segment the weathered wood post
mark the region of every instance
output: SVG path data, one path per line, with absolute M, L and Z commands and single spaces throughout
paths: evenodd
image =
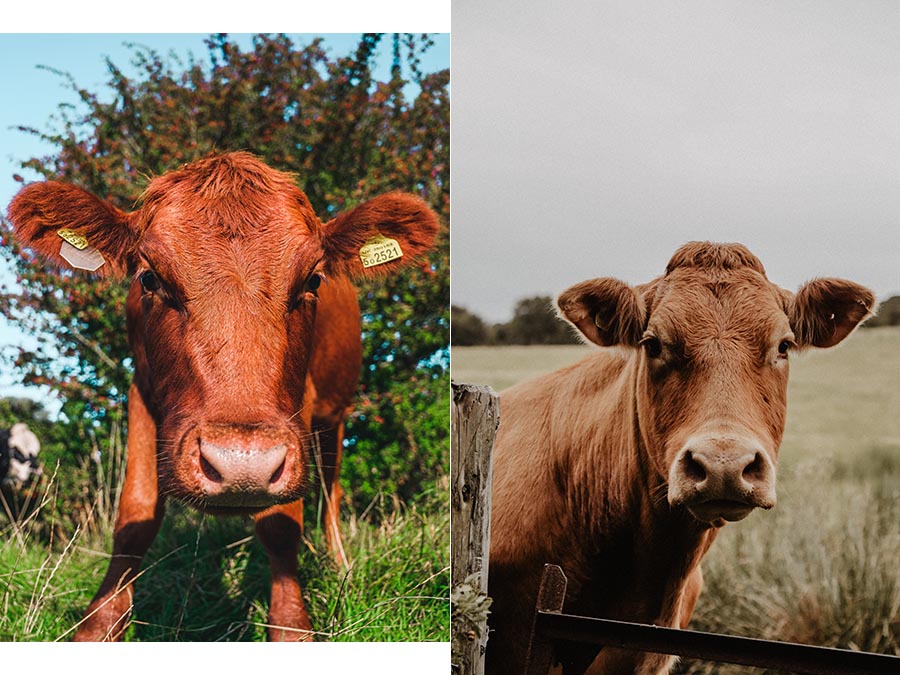
M 471 621 L 473 614 L 483 616 L 478 607 L 487 608 L 483 598 L 486 593 L 490 536 L 491 458 L 494 438 L 499 422 L 499 397 L 490 387 L 452 383 L 451 448 L 451 581 L 457 605 L 466 604 L 469 609 L 467 620 Z M 453 672 L 462 675 L 484 675 L 484 652 L 487 639 L 486 623 L 481 617 L 465 636 L 453 635 Z M 460 621 L 454 620 L 454 631 L 459 630 Z M 455 614 L 460 611 L 459 607 L 454 607 Z

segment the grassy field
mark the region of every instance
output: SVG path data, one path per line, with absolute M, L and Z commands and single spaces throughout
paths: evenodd
M 752 514 L 746 521 L 726 526 L 703 563 L 706 583 L 690 626 L 694 629 L 855 649 L 900 655 L 900 328 L 879 328 L 859 331 L 839 347 L 829 350 L 813 350 L 792 359 L 786 432 L 779 457 L 777 509 Z M 453 348 L 453 381 L 488 384 L 499 391 L 522 379 L 574 362 L 595 347 Z M 765 671 L 741 667 L 684 661 L 676 672 L 733 674 Z
M 335 565 L 326 552 L 321 531 L 308 526 L 300 556 L 300 576 L 307 608 L 321 641 L 446 641 L 449 634 L 449 503 L 446 492 L 424 496 L 415 505 L 378 513 L 377 505 L 365 518 L 344 520 L 344 544 L 353 566 L 349 572 Z M 269 592 L 268 559 L 254 535 L 250 518 L 212 518 L 171 503 L 161 531 L 144 562 L 135 591 L 133 621 L 125 636 L 128 641 L 264 641 Z M 68 541 L 48 541 L 41 535 L 49 529 L 39 513 L 21 528 L 0 527 L 0 641 L 68 641 L 105 572 L 111 544 L 111 527 L 107 522 L 71 533 Z

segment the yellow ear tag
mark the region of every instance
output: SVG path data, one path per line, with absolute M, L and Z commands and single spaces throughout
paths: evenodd
M 72 267 L 89 271 L 94 271 L 104 264 L 105 260 L 100 252 L 89 245 L 87 238 L 76 232 L 66 229 L 61 229 L 56 233 L 64 240 L 61 245 L 60 254 Z
M 58 236 L 59 236 L 77 249 L 82 251 L 90 245 L 86 237 L 72 230 L 63 228 L 57 231 Z
M 397 241 L 378 234 L 367 241 L 360 249 L 359 254 L 364 268 L 380 265 L 395 259 L 402 257 L 403 253 L 401 247 Z

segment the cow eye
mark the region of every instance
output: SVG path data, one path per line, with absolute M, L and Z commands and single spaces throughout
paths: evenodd
M 151 270 L 147 270 L 138 277 L 143 290 L 150 293 L 154 292 L 160 289 L 160 282 L 156 274 Z
M 794 345 L 793 341 L 788 339 L 784 339 L 779 343 L 778 348 L 778 353 L 780 358 L 786 358 L 790 350 Z
M 662 343 L 657 337 L 650 335 L 643 338 L 640 343 L 643 347 L 649 358 L 654 359 L 659 358 L 662 353 Z
M 308 279 L 306 283 L 306 290 L 310 292 L 315 293 L 319 288 L 322 282 L 322 278 L 320 274 L 313 273 Z
M 307 298 L 306 294 L 311 294 L 317 298 L 317 292 L 325 278 L 324 276 L 318 273 L 311 273 L 304 283 L 302 291 L 295 294 L 288 307 L 288 311 L 292 311 L 298 308 Z

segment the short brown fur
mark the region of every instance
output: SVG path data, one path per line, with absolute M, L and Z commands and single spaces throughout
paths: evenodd
M 753 508 L 771 508 L 775 502 L 775 467 L 785 421 L 788 350 L 836 344 L 870 313 L 875 299 L 869 290 L 847 281 L 823 278 L 805 286 L 795 295 L 770 284 L 759 260 L 743 246 L 694 242 L 675 252 L 663 276 L 635 288 L 611 278 L 580 283 L 559 296 L 560 311 L 592 342 L 618 350 L 602 349 L 572 366 L 515 386 L 501 394 L 501 422 L 494 450 L 489 594 L 494 598 L 487 655 L 489 673 L 521 673 L 543 563 L 560 564 L 570 581 L 564 611 L 574 614 L 686 627 L 703 583 L 699 564 L 724 522 L 744 518 Z M 667 656 L 569 645 L 560 655 L 565 672 L 666 674 L 674 660 Z
M 379 196 L 323 225 L 291 175 L 276 171 L 244 152 L 209 157 L 152 180 L 136 211 L 127 213 L 74 186 L 53 182 L 28 185 L 12 201 L 8 214 L 22 243 L 61 267 L 59 228 L 74 229 L 107 260 L 97 273 L 114 277 L 133 276 L 126 307 L 129 340 L 134 352 L 135 376 L 129 394 L 128 465 L 108 571 L 76 634 L 75 640 L 113 640 L 122 638 L 130 614 L 133 583 L 143 557 L 159 529 L 167 498 L 175 497 L 211 513 L 254 514 L 257 533 L 269 555 L 272 575 L 269 636 L 274 640 L 309 640 L 313 635 L 297 577 L 297 557 L 302 524 L 302 497 L 310 461 L 321 470 L 326 501 L 323 517 L 328 542 L 337 560 L 346 563 L 340 539 L 338 515 L 342 492 L 338 481 L 345 418 L 353 403 L 361 363 L 360 316 L 352 279 L 388 274 L 428 251 L 439 225 L 436 216 L 419 198 L 398 193 Z M 375 268 L 363 269 L 358 247 L 379 232 L 398 240 L 405 256 Z

